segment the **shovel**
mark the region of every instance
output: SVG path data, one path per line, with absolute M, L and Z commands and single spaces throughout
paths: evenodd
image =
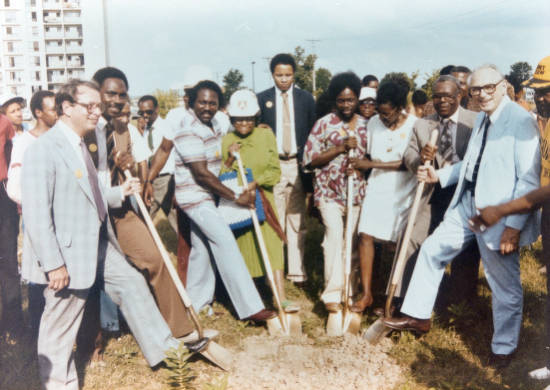
M 296 312 L 288 313 L 283 310 L 278 290 L 276 285 L 272 268 L 268 253 L 263 236 L 258 218 L 255 210 L 251 209 L 250 213 L 253 223 L 254 229 L 264 264 L 266 274 L 272 290 L 279 316 L 266 321 L 269 333 L 273 335 L 287 335 L 298 336 L 302 334 L 302 329 L 300 317 Z M 244 187 L 246 188 L 248 184 L 240 155 L 238 152 L 232 152 L 238 164 L 239 173 Z
M 407 261 L 406 254 L 413 229 L 421 198 L 424 190 L 425 182 L 420 182 L 417 187 L 412 207 L 408 218 L 407 225 L 397 260 L 394 273 L 391 282 L 385 306 L 385 318 L 391 317 L 391 304 L 398 285 L 402 278 Z M 363 336 L 370 344 L 377 344 L 380 340 L 391 332 L 391 329 L 384 325 L 384 318 L 378 318 L 367 330 Z M 431 134 L 429 144 L 435 147 L 438 137 L 439 131 L 435 128 Z M 432 165 L 430 161 L 425 161 L 424 166 Z
M 191 303 L 190 299 L 164 246 L 145 205 L 139 194 L 133 194 L 136 200 L 150 232 L 157 246 L 165 264 L 183 302 L 195 326 L 199 336 L 199 339 L 203 338 L 203 330 L 196 313 Z M 199 353 L 216 365 L 226 371 L 229 369 L 233 357 L 229 351 L 213 341 L 211 339 L 205 348 Z M 130 171 L 126 170 L 124 175 L 128 178 L 132 177 Z
M 347 212 L 345 236 L 345 254 L 344 297 L 344 309 L 336 312 L 330 312 L 327 321 L 327 335 L 331 337 L 337 336 L 341 336 L 345 333 L 356 334 L 359 332 L 361 321 L 361 314 L 350 311 L 349 304 L 351 293 L 351 264 L 352 250 L 353 228 L 353 203 L 354 175 L 348 176 L 347 191 Z M 350 150 L 349 155 L 352 159 L 354 156 L 354 150 Z M 350 131 L 348 136 L 353 136 L 354 132 Z

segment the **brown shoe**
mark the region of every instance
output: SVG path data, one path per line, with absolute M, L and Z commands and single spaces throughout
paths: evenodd
M 343 310 L 342 304 L 334 302 L 328 302 L 330 303 L 325 303 L 325 307 L 326 309 L 329 313 L 333 312 L 337 312 Z
M 402 316 L 404 317 L 391 318 L 387 318 L 383 321 L 386 326 L 392 329 L 399 330 L 406 330 L 413 331 L 417 333 L 425 333 L 429 331 L 431 326 L 431 319 L 418 319 L 408 316 Z
M 276 317 L 277 316 L 277 312 L 270 310 L 264 309 L 248 317 L 243 319 L 243 320 L 247 320 L 257 322 L 263 322 L 271 319 Z

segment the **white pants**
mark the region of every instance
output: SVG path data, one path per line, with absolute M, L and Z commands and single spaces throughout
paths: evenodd
M 321 296 L 321 300 L 325 303 L 339 303 L 343 301 L 344 295 L 345 261 L 345 237 L 346 209 L 345 207 L 335 202 L 321 200 L 318 207 L 321 213 L 325 230 L 325 236 L 322 244 L 324 256 L 324 273 L 325 289 Z M 352 219 L 353 242 L 356 242 L 357 234 L 357 226 L 360 213 L 360 206 L 354 206 L 352 210 Z
M 307 279 L 303 264 L 303 257 L 306 231 L 305 230 L 305 217 L 306 211 L 305 198 L 305 194 L 299 172 L 297 159 L 292 159 L 287 161 L 280 160 L 281 176 L 279 183 L 274 186 L 274 197 L 280 224 L 286 235 L 287 239 L 287 250 L 288 272 L 287 278 L 296 282 L 301 282 Z

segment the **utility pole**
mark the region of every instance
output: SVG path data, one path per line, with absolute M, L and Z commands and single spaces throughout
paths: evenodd
M 253 61 L 251 62 L 252 74 L 252 89 L 254 93 L 255 91 L 255 78 L 254 69 L 255 61 Z
M 315 93 L 316 87 L 315 67 L 315 61 L 313 62 L 312 75 L 312 93 Z M 315 45 L 316 43 L 322 41 L 318 39 L 307 39 L 306 41 L 310 42 L 312 46 L 312 54 L 315 55 Z
M 110 52 L 109 48 L 108 27 L 108 20 L 107 5 L 107 1 L 103 0 L 102 4 L 103 6 L 104 38 L 105 63 L 106 66 L 110 66 Z

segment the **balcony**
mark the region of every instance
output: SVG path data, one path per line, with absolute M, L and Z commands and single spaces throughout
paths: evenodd
M 73 28 L 71 29 L 66 29 L 65 32 L 65 39 L 81 39 L 82 37 L 82 31 L 81 29 L 77 29 Z
M 64 49 L 63 45 L 56 46 L 50 45 L 46 45 L 46 54 L 62 54 L 64 53 Z
M 62 4 L 61 2 L 49 1 L 43 1 L 43 3 L 42 5 L 44 10 L 59 10 L 62 8 Z
M 63 32 L 61 31 L 55 31 L 56 30 L 52 31 L 46 32 L 44 34 L 44 38 L 47 39 L 60 39 L 64 38 Z
M 80 0 L 70 0 L 72 1 L 68 1 L 64 2 L 63 7 L 66 9 L 80 9 Z
M 62 21 L 61 17 L 53 16 L 44 16 L 44 23 L 47 24 L 61 24 L 62 22 Z
M 72 43 L 66 42 L 65 49 L 66 47 L 66 52 L 72 54 L 79 54 L 83 52 L 83 49 L 81 44 L 76 43 Z
M 58 84 L 62 84 L 66 82 L 67 80 L 65 76 L 66 75 L 52 74 L 48 74 L 47 79 L 48 82 L 51 83 Z

